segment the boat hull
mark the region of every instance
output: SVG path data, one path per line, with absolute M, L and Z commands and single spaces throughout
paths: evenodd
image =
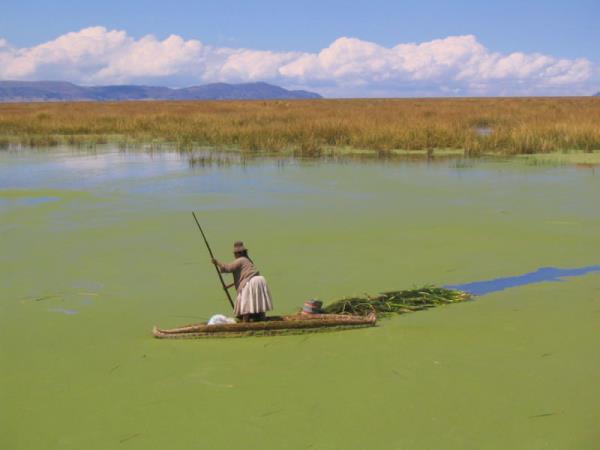
M 160 339 L 171 339 L 194 338 L 263 335 L 293 334 L 309 332 L 327 331 L 374 326 L 376 322 L 376 315 L 360 316 L 324 314 L 314 314 L 308 315 L 296 314 L 298 315 L 269 317 L 264 321 L 243 323 L 209 325 L 205 324 L 193 324 L 171 329 L 162 329 L 155 326 L 152 332 L 154 337 Z

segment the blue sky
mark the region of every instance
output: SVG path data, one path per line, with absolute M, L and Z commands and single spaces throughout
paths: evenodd
M 547 88 L 547 94 L 570 93 L 564 77 L 557 81 L 556 70 L 567 70 L 561 60 L 571 60 L 576 70 L 590 70 L 589 76 L 582 82 L 582 77 L 571 77 L 574 93 L 595 88 L 600 57 L 600 0 L 548 1 L 446 1 L 432 0 L 387 2 L 378 0 L 285 2 L 279 1 L 122 1 L 106 0 L 99 2 L 65 1 L 9 1 L 3 5 L 0 17 L 0 38 L 5 40 L 5 58 L 10 46 L 14 70 L 0 74 L 0 78 L 34 79 L 64 77 L 87 84 L 98 82 L 154 82 L 171 85 L 216 81 L 254 81 L 257 75 L 286 86 L 311 88 L 338 96 L 351 95 L 428 95 L 506 94 L 513 90 L 515 94 L 526 93 L 541 76 L 555 76 Z M 196 63 L 199 58 L 205 58 L 205 50 L 187 49 L 174 65 L 148 72 L 148 76 L 140 76 L 141 70 L 129 75 L 122 70 L 106 70 L 101 75 L 81 66 L 71 67 L 74 57 L 52 61 L 31 51 L 26 62 L 22 56 L 27 50 L 89 27 L 97 27 L 126 33 L 127 38 L 136 42 L 151 34 L 158 42 L 163 42 L 171 35 L 176 35 L 186 43 L 197 42 L 215 49 L 223 48 L 260 50 L 279 55 L 294 52 L 317 56 L 341 38 L 355 38 L 336 47 L 329 56 L 344 59 L 347 54 L 354 55 L 354 66 L 341 71 L 333 68 L 331 60 L 310 61 L 304 57 L 301 69 L 293 57 L 280 57 L 277 68 L 245 74 L 237 53 L 234 76 L 230 64 L 227 71 Z M 440 70 L 428 75 L 397 63 L 397 57 L 382 54 L 400 44 L 421 44 L 456 36 L 470 35 L 489 53 L 487 62 L 478 61 L 481 79 L 455 71 L 441 74 Z M 528 73 L 504 70 L 507 62 L 492 55 L 507 57 L 515 53 L 530 55 L 543 54 L 556 62 L 512 59 L 511 65 L 532 64 Z M 367 55 L 380 55 L 365 61 L 369 73 L 355 66 Z M 98 56 L 97 66 L 114 64 L 105 54 Z M 482 79 L 498 81 L 496 90 L 481 85 Z M 491 58 L 503 68 L 494 71 L 489 68 Z M 465 62 L 467 55 L 452 60 L 457 66 Z M 373 67 L 384 67 L 386 73 L 374 74 Z M 361 46 L 362 42 L 376 44 L 376 50 Z M 469 62 L 478 51 L 472 42 Z M 575 65 L 578 59 L 585 59 L 589 66 Z M 91 52 L 84 61 L 90 66 Z M 124 43 L 117 51 L 123 54 Z M 260 55 L 251 61 L 255 66 Z M 432 58 L 440 60 L 437 52 Z M 406 61 L 404 52 L 399 58 Z M 446 80 L 442 90 L 438 86 Z

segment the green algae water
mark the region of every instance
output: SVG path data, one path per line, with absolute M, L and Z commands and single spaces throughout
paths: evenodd
M 69 151 L 0 151 L 0 448 L 10 450 L 39 449 L 357 449 L 549 449 L 595 449 L 599 441 L 600 401 L 598 336 L 600 317 L 600 272 L 585 270 L 579 275 L 515 286 L 477 297 L 474 301 L 382 320 L 376 328 L 295 336 L 159 342 L 151 337 L 152 325 L 167 327 L 202 321 L 230 310 L 190 212 L 195 210 L 219 259 L 228 260 L 233 241 L 242 239 L 271 287 L 277 314 L 296 311 L 310 297 L 330 301 L 348 295 L 414 287 L 425 284 L 460 285 L 539 272 L 540 267 L 582 268 L 600 265 L 600 171 L 592 168 L 530 164 L 526 161 L 361 162 L 260 159 L 233 164 L 190 165 L 186 157 L 173 153 L 120 152 L 108 150 L 96 153 Z

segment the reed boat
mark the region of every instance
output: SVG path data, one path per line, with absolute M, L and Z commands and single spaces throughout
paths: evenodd
M 193 324 L 171 329 L 162 329 L 155 326 L 152 332 L 155 338 L 162 339 L 171 339 L 217 337 L 260 335 L 268 335 L 289 334 L 366 327 L 375 326 L 377 318 L 375 314 L 364 316 L 341 314 L 296 314 L 292 315 L 267 317 L 265 321 L 255 322 L 242 322 L 230 324 L 217 324 L 213 325 L 201 324 Z

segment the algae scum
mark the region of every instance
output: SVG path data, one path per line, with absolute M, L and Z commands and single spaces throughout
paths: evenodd
M 385 162 L 258 160 L 245 163 L 190 165 L 185 157 L 174 154 L 121 153 L 109 150 L 95 154 L 55 150 L 0 152 L 0 405 L 0 449 L 210 448 L 215 449 L 593 449 L 598 443 L 600 354 L 597 347 L 600 312 L 600 243 L 599 172 L 593 168 L 531 164 L 526 161 Z M 378 327 L 337 333 L 229 340 L 159 341 L 150 338 L 152 325 L 173 326 L 200 321 L 229 309 L 189 211 L 196 210 L 218 258 L 228 259 L 234 239 L 243 239 L 272 289 L 277 313 L 289 313 L 310 298 L 330 300 L 429 285 L 478 289 L 476 300 L 385 319 Z

